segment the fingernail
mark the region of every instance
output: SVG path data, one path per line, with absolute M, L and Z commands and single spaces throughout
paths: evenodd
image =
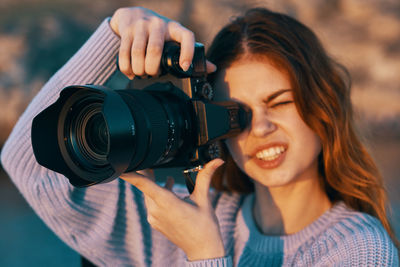
M 219 166 L 223 165 L 225 162 L 223 159 L 219 158 L 217 158 Z
M 216 71 L 217 70 L 217 66 L 211 62 L 209 61 L 206 62 L 207 66 L 207 71 L 208 73 L 212 73 Z
M 188 70 L 190 66 L 190 62 L 186 61 L 184 61 L 181 66 L 182 68 L 182 70 L 187 71 Z
M 214 158 L 213 166 L 217 168 L 224 164 L 225 162 L 224 160 L 220 158 L 216 158 L 215 160 Z

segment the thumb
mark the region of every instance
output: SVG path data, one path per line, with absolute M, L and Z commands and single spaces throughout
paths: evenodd
M 199 172 L 197 176 L 194 190 L 192 194 L 196 203 L 200 206 L 203 206 L 208 205 L 209 200 L 208 199 L 208 194 L 212 176 L 218 167 L 219 167 L 225 162 L 221 159 L 217 158 L 209 162 L 205 165 L 204 169 Z
M 206 61 L 206 69 L 208 74 L 215 72 L 217 69 L 216 65 L 211 62 L 207 60 Z

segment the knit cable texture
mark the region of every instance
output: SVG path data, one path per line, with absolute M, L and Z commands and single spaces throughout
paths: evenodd
M 121 40 L 112 32 L 107 18 L 84 45 L 45 85 L 28 107 L 19 120 L 2 150 L 1 160 L 5 169 L 26 200 L 45 223 L 69 246 L 98 266 L 237 266 L 394 266 L 398 266 L 398 253 L 388 235 L 378 220 L 366 214 L 350 210 L 340 203 L 303 230 L 291 236 L 269 237 L 261 234 L 252 220 L 251 211 L 251 195 L 246 197 L 234 194 L 214 194 L 216 205 L 216 212 L 227 254 L 224 258 L 188 262 L 182 250 L 173 244 L 157 231 L 151 228 L 146 219 L 146 210 L 141 192 L 123 180 L 117 179 L 109 183 L 83 188 L 73 188 L 65 177 L 38 165 L 33 154 L 31 142 L 31 123 L 35 115 L 55 101 L 63 88 L 70 85 L 89 84 L 104 84 L 116 70 L 116 58 Z

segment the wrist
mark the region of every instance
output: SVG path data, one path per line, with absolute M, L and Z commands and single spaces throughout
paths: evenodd
M 114 17 L 116 17 L 115 12 L 114 14 L 111 18 L 110 20 L 109 18 L 109 23 L 110 27 L 114 33 L 120 37 L 119 33 L 118 32 L 118 26 L 116 22 L 116 18 Z

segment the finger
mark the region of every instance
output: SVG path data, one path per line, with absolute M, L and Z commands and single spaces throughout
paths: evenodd
M 149 197 L 144 194 L 144 200 L 147 211 L 147 220 L 149 224 L 153 227 L 155 227 L 156 223 L 156 219 L 151 212 L 157 209 L 157 205 L 153 199 Z
M 140 76 L 144 75 L 144 67 L 146 48 L 147 44 L 148 36 L 147 26 L 145 20 L 139 20 L 135 26 L 134 38 L 133 41 L 131 51 L 131 59 L 132 71 L 135 75 Z
M 147 177 L 144 176 L 140 174 L 138 174 L 134 172 L 129 172 L 131 173 L 124 173 L 119 177 L 122 179 L 136 187 L 141 191 L 147 196 L 154 200 L 156 203 L 161 202 L 167 197 L 166 194 L 171 194 L 171 192 L 166 190 Z
M 195 38 L 194 33 L 184 27 L 178 23 L 173 21 L 168 23 L 167 36 L 172 40 L 181 43 L 181 51 L 179 61 L 180 66 L 184 71 L 188 70 L 193 59 L 194 52 Z
M 165 184 L 164 187 L 165 188 L 171 191 L 172 191 L 173 186 L 175 181 L 173 177 L 169 176 L 168 176 Z
M 149 211 L 151 211 L 153 207 L 157 206 L 153 199 L 149 197 L 144 194 L 144 199 L 146 207 L 148 211 L 148 215 L 149 215 Z
M 221 165 L 225 162 L 221 159 L 218 158 L 211 161 L 205 165 L 204 169 L 199 172 L 196 179 L 195 188 L 192 194 L 194 198 L 195 198 L 198 205 L 201 206 L 208 205 L 209 201 L 208 202 L 208 197 L 209 189 L 212 177 L 217 168 L 221 166 Z
M 155 179 L 154 170 L 152 169 L 143 169 L 145 170 L 136 171 L 136 173 L 138 173 L 144 176 L 149 178 L 150 180 L 155 181 Z
M 196 206 L 197 206 L 197 205 L 192 198 L 192 195 L 187 195 L 189 196 L 184 196 L 186 197 L 182 198 L 183 201 L 191 205 Z
M 134 77 L 134 75 L 132 71 L 131 62 L 131 50 L 133 38 L 132 34 L 134 34 L 127 31 L 121 36 L 121 42 L 119 52 L 119 59 L 118 57 L 120 71 L 124 74 L 130 79 L 132 80 Z
M 149 75 L 155 76 L 159 73 L 160 62 L 163 50 L 164 43 L 165 31 L 164 23 L 161 19 L 156 21 L 156 19 L 151 23 L 149 32 L 150 32 L 146 53 L 145 60 L 145 72 Z
M 190 31 L 188 30 L 182 33 L 181 48 L 181 52 L 179 60 L 180 65 L 183 70 L 186 71 L 188 70 L 192 62 L 194 54 L 194 49 L 195 41 L 194 34 Z
M 207 60 L 206 61 L 206 69 L 208 74 L 211 73 L 215 72 L 217 69 L 216 65 L 211 62 Z
M 114 13 L 112 17 L 109 22 L 110 26 L 114 33 L 120 37 L 121 37 L 120 35 L 118 22 L 118 18 L 117 18 L 119 14 L 120 10 L 117 9 Z

